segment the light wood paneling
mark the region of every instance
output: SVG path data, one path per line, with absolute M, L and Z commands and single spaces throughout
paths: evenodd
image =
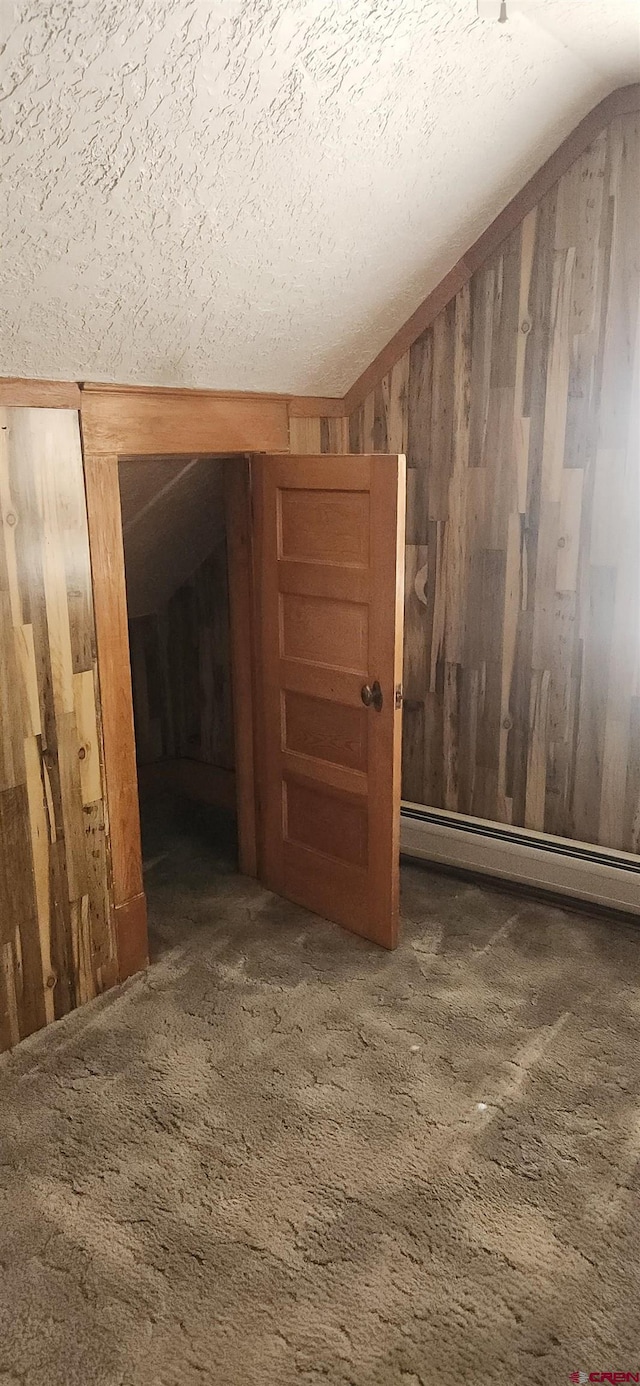
M 86 510 L 77 412 L 42 408 L 1 410 L 0 446 L 0 1048 L 7 1047 L 102 991 L 117 980 L 116 942 L 111 922 L 108 852 L 101 761 L 100 723 Z
M 349 451 L 348 422 L 346 416 L 339 417 L 329 416 L 314 416 L 308 413 L 300 417 L 291 415 L 289 426 L 291 452 L 308 454 L 343 454 Z
M 346 417 L 336 418 L 330 417 L 307 417 L 290 419 L 291 451 L 306 455 L 346 455 L 362 449 L 352 447 L 349 428 L 350 420 Z
M 349 443 L 355 451 L 389 450 L 406 428 L 408 467 L 404 689 L 403 794 L 414 801 L 634 852 L 640 850 L 640 511 L 639 334 L 640 116 L 629 114 L 613 119 L 501 243 L 487 239 L 491 254 L 350 418 Z M 321 431 L 322 421 L 304 420 L 307 429 Z

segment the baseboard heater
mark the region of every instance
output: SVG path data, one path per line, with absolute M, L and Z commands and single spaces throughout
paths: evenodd
M 640 856 L 594 846 L 525 829 L 516 828 L 443 810 L 433 809 L 403 801 L 401 813 L 401 852 L 404 856 L 526 885 L 614 909 L 640 915 Z

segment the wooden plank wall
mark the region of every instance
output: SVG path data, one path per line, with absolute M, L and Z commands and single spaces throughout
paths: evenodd
M 109 868 L 101 755 L 101 736 L 87 523 L 78 416 L 73 410 L 27 408 L 0 410 L 0 1036 L 1 1051 L 114 984 L 117 979 L 116 945 L 110 921 Z
M 640 117 L 628 114 L 612 121 L 473 276 L 350 418 L 348 447 L 343 447 L 342 420 L 299 420 L 291 450 L 353 451 L 406 451 L 409 469 L 406 565 L 403 796 L 409 800 L 630 851 L 640 851 L 640 308 Z
M 226 546 L 224 537 L 188 581 L 179 588 L 160 611 L 129 622 L 137 760 L 141 766 L 164 758 L 187 758 L 228 770 L 234 768 L 233 721 L 230 668 L 230 641 Z
M 289 448 L 292 453 L 302 453 L 314 456 L 319 453 L 336 454 L 344 454 L 350 452 L 348 419 L 341 417 L 301 417 L 289 416 Z

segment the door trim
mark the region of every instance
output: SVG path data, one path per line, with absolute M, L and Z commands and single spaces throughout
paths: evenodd
M 238 836 L 239 868 L 242 874 L 255 877 L 258 873 L 255 756 L 255 627 L 250 458 L 228 458 L 225 467 L 225 511 L 230 618 L 230 644 Z

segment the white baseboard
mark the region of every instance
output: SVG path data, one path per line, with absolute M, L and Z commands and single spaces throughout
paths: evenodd
M 481 873 L 618 910 L 640 915 L 640 857 L 506 825 L 404 802 L 401 814 L 401 853 L 406 856 L 467 871 Z

